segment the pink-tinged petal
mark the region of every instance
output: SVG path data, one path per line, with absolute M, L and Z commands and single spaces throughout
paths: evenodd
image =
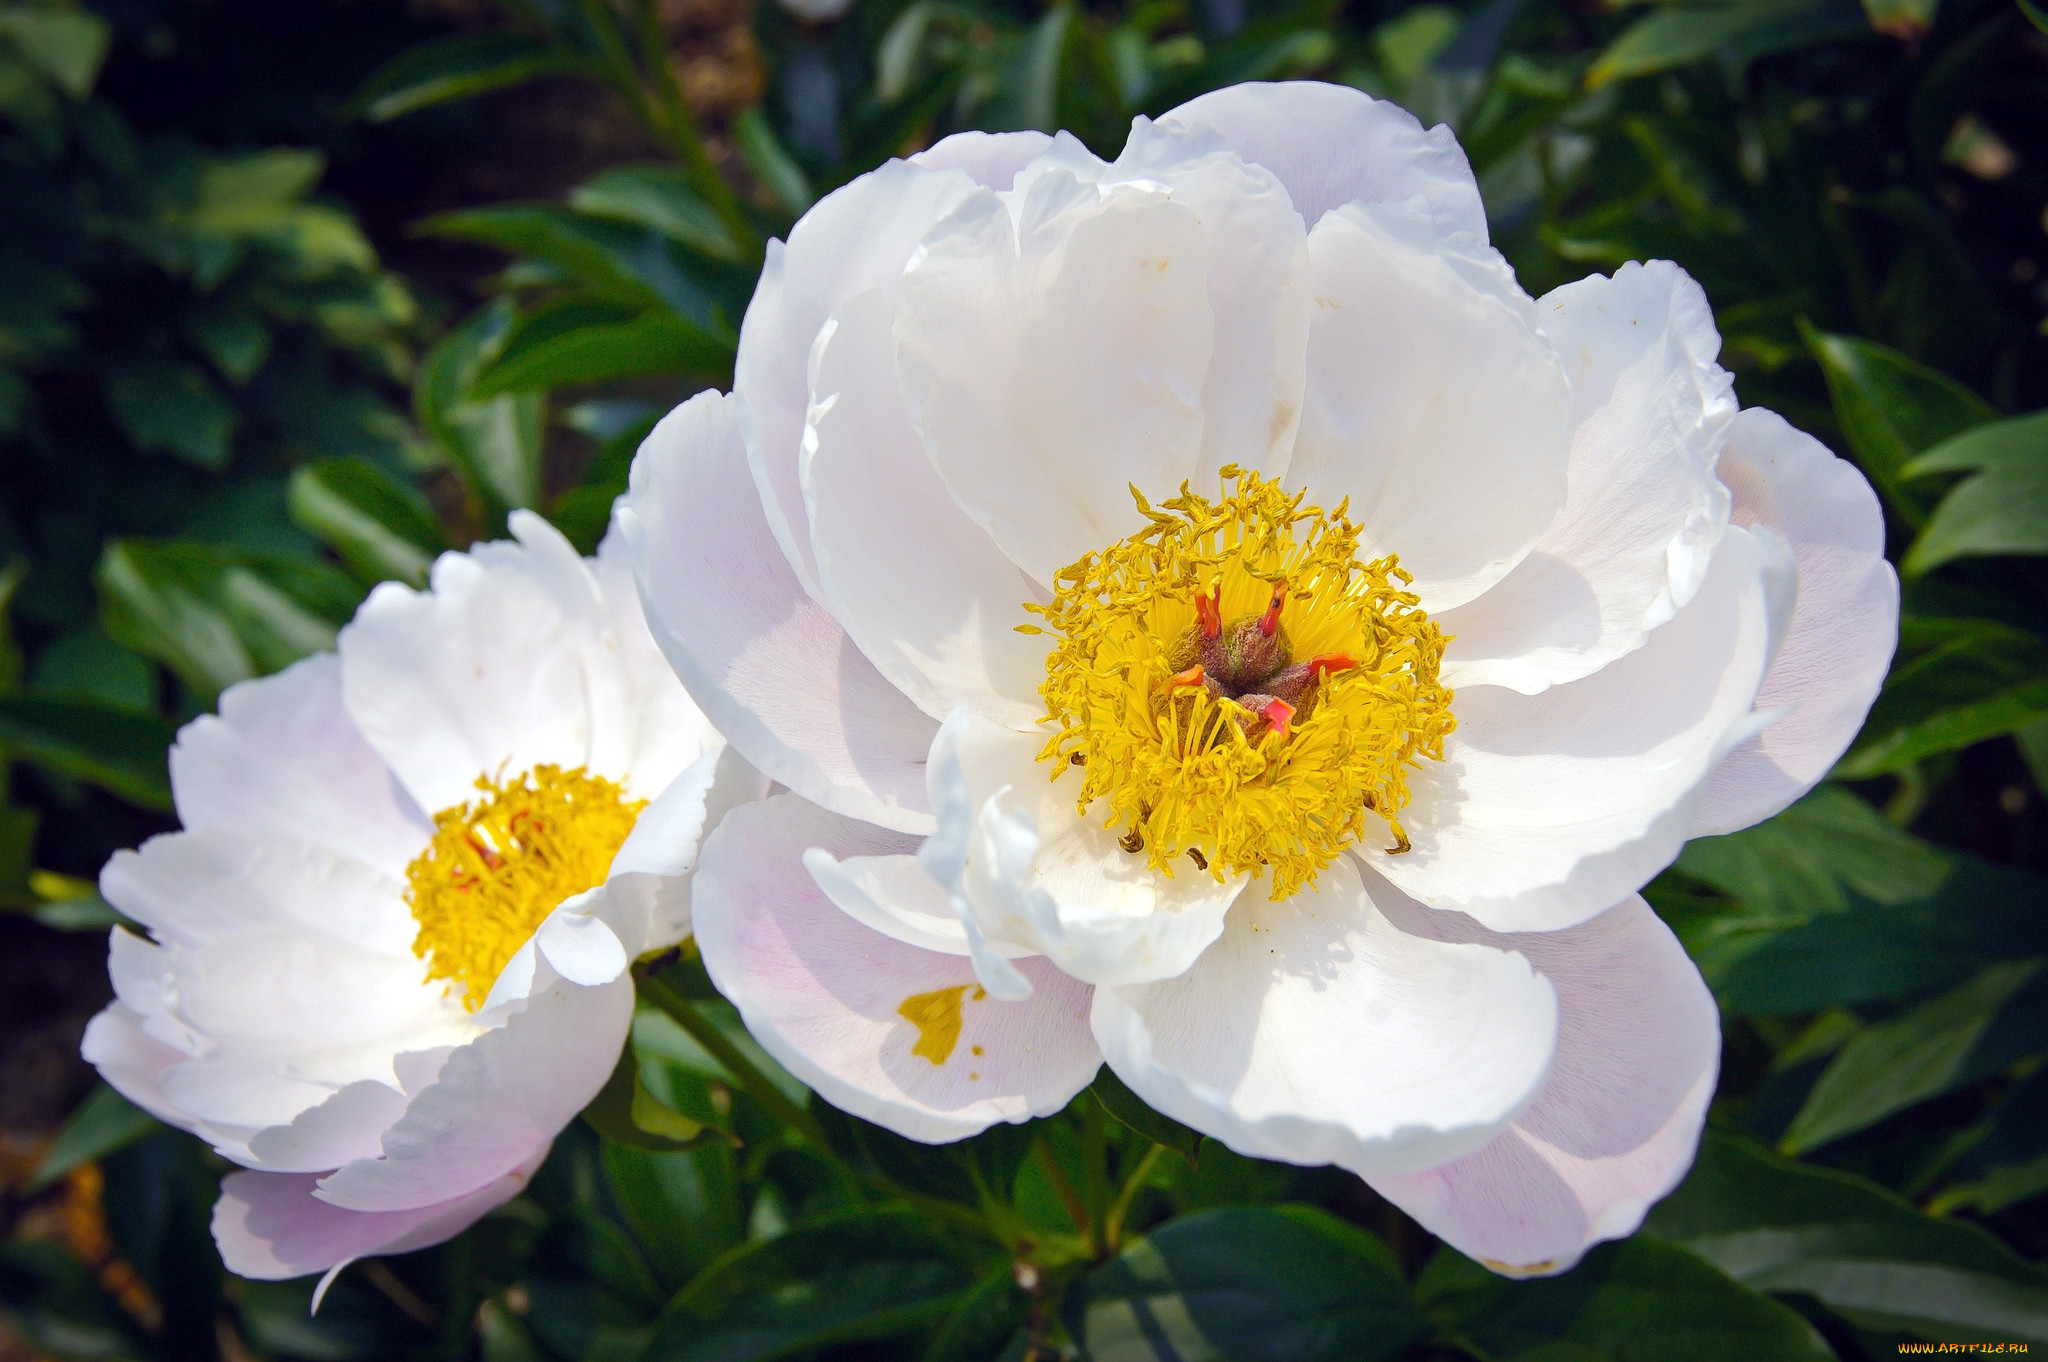
M 162 1093 L 161 1076 L 166 1069 L 189 1058 L 187 1053 L 145 1034 L 138 1012 L 117 1000 L 93 1018 L 84 1032 L 80 1055 L 99 1070 L 102 1078 L 133 1103 L 166 1123 L 190 1130 L 192 1120 L 173 1106 Z
M 1400 203 L 1418 196 L 1425 200 L 1436 231 L 1445 237 L 1463 234 L 1486 240 L 1485 211 L 1466 157 L 1449 128 L 1441 125 L 1426 131 L 1407 110 L 1347 87 L 1319 82 L 1245 83 L 1206 94 L 1165 114 L 1160 123 L 1212 129 L 1246 161 L 1263 166 L 1280 179 L 1307 227 L 1313 229 L 1326 212 L 1348 203 Z
M 381 1152 L 380 1136 L 403 1115 L 407 1105 L 406 1093 L 383 1083 L 366 1080 L 347 1085 L 321 1103 L 302 1112 L 287 1125 L 268 1127 L 250 1138 L 248 1166 L 279 1173 L 322 1173 L 361 1157 L 374 1157 Z
M 1568 1270 L 1592 1244 L 1632 1234 L 1651 1205 L 1674 1188 L 1691 1165 L 1718 1071 L 1721 1032 L 1715 1002 L 1677 940 L 1640 898 L 1632 897 L 1584 924 L 1557 932 L 1495 935 L 1465 919 L 1412 907 L 1392 912 L 1410 930 L 1522 952 L 1556 986 L 1559 1039 L 1548 1085 L 1511 1126 L 1478 1152 L 1424 1172 L 1371 1180 L 1376 1189 L 1463 1253 L 1520 1276 Z
M 445 1241 L 521 1192 L 550 1147 L 545 1141 L 512 1168 L 465 1195 L 431 1205 L 390 1212 L 364 1212 L 341 1209 L 317 1198 L 315 1175 L 241 1171 L 225 1178 L 213 1217 L 212 1229 L 225 1265 L 238 1276 L 259 1280 L 279 1280 L 323 1272 L 364 1256 L 405 1253 Z
M 905 831 L 923 833 L 933 825 L 924 787 L 924 757 L 937 726 L 874 668 L 829 614 L 804 591 L 771 537 L 741 449 L 735 398 L 704 392 L 670 413 L 647 439 L 633 465 L 631 490 L 616 515 L 632 556 L 651 631 L 698 706 L 754 768 L 829 809 Z
M 813 402 L 801 464 L 812 539 L 826 601 L 875 667 L 932 717 L 941 719 L 963 703 L 996 723 L 1027 729 L 1045 710 L 1038 695 L 1049 638 L 1018 633 L 1014 626 L 1032 621 L 1022 604 L 1050 599 L 956 504 L 927 457 L 897 386 L 892 330 L 895 318 L 894 290 L 873 290 L 851 299 L 835 313 L 813 354 Z
M 1522 292 L 1505 260 L 1478 238 L 1442 241 L 1415 204 L 1343 207 L 1324 217 L 1309 236 L 1316 304 L 1309 342 L 1305 408 L 1286 482 L 1306 489 L 1312 502 L 1332 509 L 1348 497 L 1348 516 L 1361 527 L 1361 551 L 1368 557 L 1397 554 L 1425 608 L 1433 612 L 1463 604 L 1495 584 L 1526 556 L 1564 504 L 1571 435 L 1572 390 L 1555 352 L 1537 329 L 1535 304 Z
M 1089 990 L 1039 958 L 1017 962 L 1036 986 L 1028 1002 L 1001 1002 L 984 995 L 966 957 L 920 950 L 871 930 L 834 906 L 804 869 L 804 852 L 816 846 L 839 858 L 902 854 L 915 849 L 914 839 L 839 817 L 786 794 L 733 811 L 709 841 L 694 885 L 696 936 L 713 981 L 738 1007 L 751 1033 L 783 1065 L 832 1104 L 909 1137 L 936 1144 L 972 1135 L 999 1121 L 1017 1122 L 1058 1111 L 1092 1079 L 1101 1060 L 1086 1023 Z
M 351 718 L 423 809 L 436 812 L 474 800 L 478 776 L 523 773 L 544 762 L 623 779 L 631 753 L 631 700 L 617 646 L 605 637 L 603 605 L 594 577 L 567 541 L 541 518 L 522 512 L 512 522 L 521 542 L 484 544 L 467 554 L 445 554 L 433 565 L 431 590 L 419 593 L 392 582 L 376 588 L 338 638 L 344 699 Z
M 397 1211 L 436 1204 L 471 1192 L 516 1169 L 534 1148 L 544 1145 L 592 1099 L 610 1075 L 630 1027 L 634 994 L 630 975 L 593 988 L 569 984 L 543 969 L 535 990 L 503 1024 L 450 1054 L 433 1082 L 413 1097 L 404 1115 L 383 1134 L 381 1156 L 354 1160 L 320 1180 L 317 1195 L 327 1203 L 353 1211 Z
M 643 811 L 609 869 L 602 915 L 632 956 L 673 945 L 690 933 L 690 877 L 694 871 L 703 840 L 731 808 L 766 796 L 771 783 L 728 746 L 701 757 Z
M 1781 584 L 1790 582 L 1790 561 L 1781 546 L 1731 527 L 1718 546 L 1706 581 L 1692 601 L 1643 645 L 1585 679 L 1528 696 L 1496 686 L 1460 690 L 1452 704 L 1459 728 L 1446 740 L 1444 761 L 1420 761 L 1409 773 L 1413 803 L 1399 816 L 1414 846 L 1398 855 L 1367 839 L 1364 859 L 1396 886 L 1430 906 L 1464 911 L 1496 931 L 1543 931 L 1583 922 L 1638 889 L 1674 858 L 1687 835 L 1702 785 L 1723 756 L 1755 730 L 1751 706 L 1770 656 Z
M 1437 1165 L 1485 1145 L 1534 1098 L 1549 1071 L 1557 1018 L 1553 990 L 1522 957 L 1495 946 L 1451 943 L 1404 930 L 1377 907 L 1348 858 L 1323 870 L 1316 886 L 1276 905 L 1255 890 L 1239 899 L 1219 940 L 1181 977 L 1149 985 L 1098 988 L 1091 1019 L 1106 1061 L 1150 1105 L 1248 1155 L 1308 1165 L 1333 1163 L 1372 1177 Z
M 693 701 L 662 654 L 647 626 L 625 538 L 614 526 L 601 543 L 592 566 L 604 603 L 611 637 L 618 647 L 630 699 L 621 718 L 631 729 L 627 787 L 635 797 L 655 798 L 694 763 L 723 749 L 724 741 Z
M 912 163 L 927 170 L 957 170 L 965 172 L 979 185 L 1000 191 L 1009 189 L 1017 173 L 1045 150 L 1053 140 L 1046 134 L 1034 131 L 1003 133 L 965 132 L 950 135 L 931 147 L 908 158 Z
M 1896 574 L 1884 558 L 1884 526 L 1877 498 L 1860 472 L 1770 411 L 1752 408 L 1737 417 L 1719 466 L 1734 497 L 1733 521 L 1774 531 L 1789 543 L 1798 567 L 1797 599 L 1786 634 L 1755 701 L 1758 711 L 1790 710 L 1729 755 L 1711 776 L 1694 818 L 1691 835 L 1725 833 L 1757 823 L 1788 806 L 1821 780 L 1852 742 L 1880 688 L 1898 641 L 1899 589 Z
M 1538 323 L 1572 378 L 1575 409 L 1565 507 L 1526 560 L 1491 590 L 1438 620 L 1455 640 L 1445 657 L 1443 679 L 1451 686 L 1500 685 L 1527 693 L 1582 678 L 1638 646 L 1696 593 L 1729 515 L 1729 495 L 1713 469 L 1736 410 L 1731 377 L 1714 362 L 1720 344 L 1707 301 L 1696 283 L 1669 262 L 1624 265 L 1612 278 L 1596 275 L 1553 291 L 1538 302 Z
M 389 875 L 400 875 L 431 834 L 431 824 L 348 717 L 342 703 L 339 661 L 330 653 L 302 659 L 277 675 L 236 684 L 221 694 L 218 716 L 200 716 L 182 729 L 169 757 L 171 780 L 181 820 L 186 828 L 221 826 L 254 835 L 276 832 L 363 862 Z
M 765 525 L 805 592 L 817 594 L 819 587 L 797 461 L 808 407 L 807 360 L 819 331 L 839 304 L 858 293 L 893 283 L 928 228 L 974 191 L 975 181 L 961 170 L 929 169 L 914 162 L 892 161 L 825 196 L 798 221 L 787 243 L 770 242 L 762 273 L 743 321 L 736 360 L 734 392 L 740 399 L 746 461 L 755 483 Z M 978 169 L 995 175 L 1017 145 L 982 149 Z
M 978 189 L 926 236 L 917 258 L 898 284 L 896 363 L 913 422 L 951 495 L 1012 561 L 1047 587 L 1061 567 L 1122 538 L 1143 523 L 1128 489 L 1172 489 L 1196 474 L 1202 448 L 1202 392 L 1213 347 L 1214 317 L 1208 298 L 1209 260 L 1200 216 L 1160 188 L 1101 184 L 1048 157 L 1038 162 L 1007 197 Z

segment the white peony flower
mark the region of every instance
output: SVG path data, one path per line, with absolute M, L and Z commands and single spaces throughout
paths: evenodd
M 559 1131 L 610 1077 L 634 1011 L 631 958 L 689 933 L 689 877 L 703 829 L 730 803 L 766 792 L 682 691 L 648 638 L 621 545 L 611 537 L 588 562 L 539 516 L 514 514 L 516 541 L 440 557 L 428 592 L 380 585 L 340 636 L 338 652 L 225 691 L 218 713 L 187 725 L 169 757 L 182 829 L 115 856 L 101 875 L 102 893 L 155 939 L 115 929 L 109 963 L 118 998 L 87 1029 L 83 1053 L 123 1095 L 248 1169 L 225 1179 L 213 1231 L 229 1269 L 251 1278 L 287 1278 L 443 1241 L 521 1190 Z
M 732 746 L 791 792 L 734 811 L 704 848 L 695 927 L 709 971 L 768 1050 L 833 1103 L 930 1142 L 1060 1109 L 1104 1062 L 1155 1107 L 1249 1155 L 1352 1169 L 1451 1243 L 1507 1272 L 1561 1271 L 1595 1241 L 1628 1233 L 1689 1166 L 1718 1065 L 1717 1009 L 1683 950 L 1635 893 L 1691 837 L 1755 823 L 1815 784 L 1854 735 L 1895 646 L 1897 598 L 1875 499 L 1858 473 L 1768 411 L 1738 412 L 1705 297 L 1671 264 L 1631 266 L 1530 299 L 1488 241 L 1479 192 L 1452 136 L 1348 88 L 1299 83 L 1228 88 L 1135 127 L 1113 164 L 1063 134 L 958 135 L 822 200 L 771 253 L 743 329 L 734 394 L 699 396 L 672 413 L 644 445 L 621 516 L 655 638 Z

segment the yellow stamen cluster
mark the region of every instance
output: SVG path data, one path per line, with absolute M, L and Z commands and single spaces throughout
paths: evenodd
M 1275 901 L 1296 893 L 1364 832 L 1368 808 L 1388 820 L 1397 843 L 1407 844 L 1397 816 L 1410 800 L 1405 771 L 1418 757 L 1443 758 L 1442 741 L 1454 728 L 1450 691 L 1437 680 L 1446 639 L 1405 588 L 1411 580 L 1392 556 L 1361 564 L 1345 503 L 1327 513 L 1255 474 L 1226 466 L 1221 495 L 1214 502 L 1187 489 L 1155 509 L 1133 488 L 1146 528 L 1060 571 L 1051 604 L 1031 607 L 1057 638 L 1041 690 L 1056 730 L 1039 759 L 1055 763 L 1054 780 L 1078 767 L 1080 809 L 1105 800 L 1109 827 L 1128 827 L 1123 846 L 1170 876 L 1182 857 L 1218 878 L 1270 868 Z M 1265 611 L 1279 583 L 1287 588 L 1282 617 L 1294 660 L 1339 653 L 1355 664 L 1320 676 L 1285 733 L 1256 721 L 1236 700 L 1196 686 L 1169 686 L 1198 622 L 1196 596 L 1221 589 L 1220 617 L 1227 622 Z
M 583 770 L 540 765 L 510 782 L 480 776 L 475 784 L 485 797 L 435 814 L 433 839 L 407 869 L 407 901 L 419 926 L 413 949 L 427 964 L 427 979 L 451 981 L 472 1010 L 481 1005 L 503 967 L 553 909 L 571 896 L 604 883 L 612 860 L 647 801 L 628 801 L 619 785 Z

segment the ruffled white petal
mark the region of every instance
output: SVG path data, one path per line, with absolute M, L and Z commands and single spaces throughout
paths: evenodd
M 1324 216 L 1309 236 L 1316 304 L 1310 335 L 1305 409 L 1287 481 L 1328 509 L 1347 499 L 1366 556 L 1397 554 L 1425 608 L 1435 612 L 1469 601 L 1502 579 L 1530 550 L 1564 505 L 1571 434 L 1571 387 L 1553 349 L 1537 331 L 1535 309 L 1504 260 L 1479 238 L 1439 239 L 1415 203 L 1395 206 L 1344 206 Z
M 275 832 L 368 864 L 389 875 L 399 875 L 431 836 L 431 824 L 355 727 L 342 705 L 339 661 L 331 653 L 305 658 L 276 675 L 239 683 L 221 694 L 219 716 L 202 716 L 183 727 L 169 755 L 171 781 L 181 820 L 187 828 L 221 826 L 253 835 Z
M 1317 885 L 1278 905 L 1252 893 L 1236 905 L 1222 938 L 1181 977 L 1144 986 L 1097 989 L 1091 1022 L 1107 1062 L 1132 1089 L 1160 1110 L 1248 1155 L 1303 1164 L 1334 1163 L 1373 1178 L 1440 1164 L 1484 1146 L 1537 1095 L 1548 1073 L 1558 1024 L 1555 994 L 1524 957 L 1491 946 L 1451 944 L 1402 930 L 1373 904 L 1351 862 L 1341 859 L 1322 872 Z
M 1445 761 L 1421 761 L 1408 776 L 1414 802 L 1400 816 L 1414 849 L 1396 856 L 1367 843 L 1365 859 L 1403 891 L 1432 906 L 1462 910 L 1496 931 L 1552 930 L 1586 920 L 1638 888 L 1675 856 L 1687 835 L 1704 780 L 1726 753 L 1755 730 L 1751 708 L 1774 642 L 1773 608 L 1790 578 L 1789 556 L 1771 541 L 1731 527 L 1717 549 L 1705 583 L 1691 602 L 1638 649 L 1585 679 L 1528 697 L 1496 686 L 1460 691 L 1452 705 L 1459 727 L 1445 743 Z
M 696 938 L 718 989 L 738 1006 L 749 1030 L 779 1062 L 834 1105 L 915 1139 L 936 1143 L 972 1135 L 999 1121 L 1017 1122 L 1058 1111 L 1091 1080 L 1101 1061 L 1086 1024 L 1088 989 L 1038 959 L 1019 962 L 1037 987 L 1029 1002 L 1003 1002 L 983 995 L 966 958 L 911 947 L 865 927 L 831 904 L 803 866 L 804 852 L 818 846 L 837 859 L 905 854 L 913 839 L 831 814 L 794 796 L 782 795 L 734 810 L 708 841 L 695 883 Z M 948 1046 L 939 1035 L 918 1054 L 922 1031 L 902 1010 L 907 1002 L 950 991 L 959 1004 L 959 1030 Z
M 1735 522 L 1775 531 L 1788 542 L 1798 565 L 1797 599 L 1788 631 L 1757 696 L 1757 709 L 1782 713 L 1761 734 L 1732 751 L 1711 776 L 1694 817 L 1692 835 L 1728 832 L 1751 825 L 1785 808 L 1817 783 L 1853 741 L 1884 680 L 1898 638 L 1899 590 L 1896 575 L 1884 558 L 1884 525 L 1877 498 L 1859 471 L 1770 411 L 1752 409 L 1737 416 L 1719 470 L 1733 493 Z
M 339 637 L 344 702 L 357 727 L 423 809 L 436 812 L 474 800 L 479 775 L 517 775 L 545 762 L 618 780 L 627 775 L 634 734 L 626 720 L 631 695 L 618 647 L 607 647 L 603 606 L 594 577 L 569 543 L 536 516 L 514 517 L 520 543 L 482 545 L 469 554 L 444 554 L 433 567 L 431 591 L 417 592 L 390 582 L 374 591 Z
M 704 837 L 732 807 L 766 796 L 770 782 L 728 746 L 702 756 L 640 814 L 633 829 L 614 857 L 604 889 L 602 915 L 631 957 L 673 945 L 690 933 L 689 883 Z
M 1017 996 L 1014 970 L 1001 964 L 1020 950 L 1043 954 L 1068 975 L 1092 984 L 1135 984 L 1179 976 L 1217 939 L 1232 904 L 1251 881 L 1244 875 L 1222 882 L 1191 867 L 1169 878 L 1123 849 L 1098 812 L 1085 816 L 1076 808 L 1078 777 L 1047 780 L 1047 766 L 1037 760 L 1043 735 L 1010 733 L 963 711 L 943 728 L 931 756 L 941 829 L 957 838 L 965 827 L 965 856 L 949 886 L 983 984 L 999 996 Z M 926 856 L 927 869 L 952 859 Z
M 812 355 L 812 400 L 802 460 L 802 479 L 824 599 L 869 660 L 927 714 L 941 719 L 963 703 L 1004 726 L 1028 728 L 1044 710 L 1036 689 L 1043 680 L 1047 638 L 1021 634 L 1014 627 L 1029 620 L 1021 605 L 1050 599 L 956 504 L 928 460 L 898 388 L 893 353 L 894 290 L 876 289 L 849 299 L 827 324 Z
M 1408 930 L 1523 952 L 1558 991 L 1558 1040 L 1550 1077 L 1540 1096 L 1504 1132 L 1472 1155 L 1423 1172 L 1371 1179 L 1375 1188 L 1460 1251 L 1520 1275 L 1565 1271 L 1594 1243 L 1632 1234 L 1651 1205 L 1677 1185 L 1692 1162 L 1718 1070 L 1721 1028 L 1715 1003 L 1678 941 L 1641 899 L 1633 896 L 1587 923 L 1555 933 L 1492 934 L 1455 915 L 1391 909 Z
M 1452 686 L 1499 685 L 1527 693 L 1582 678 L 1636 647 L 1696 593 L 1729 515 L 1729 496 L 1714 468 L 1736 410 L 1731 377 L 1714 362 L 1720 344 L 1708 303 L 1697 285 L 1676 266 L 1663 262 L 1625 265 L 1611 278 L 1595 275 L 1553 291 L 1538 302 L 1538 321 L 1571 376 L 1575 406 L 1566 505 L 1527 559 L 1481 597 L 1440 617 L 1439 624 L 1457 639 L 1445 656 L 1443 679 Z
M 975 183 L 996 190 L 1009 190 L 1016 174 L 1044 151 L 1052 139 L 1044 133 L 1033 131 L 1002 133 L 964 132 L 950 135 L 931 147 L 908 158 L 913 164 L 928 170 L 959 170 L 969 175 Z
M 1013 562 L 1048 587 L 1059 568 L 1122 537 L 1142 523 L 1127 488 L 1173 488 L 1195 474 L 1202 447 L 1202 395 L 1212 349 L 1214 317 L 1208 298 L 1209 259 L 1200 216 L 1161 187 L 1096 184 L 1041 158 L 1008 196 L 978 189 L 930 232 L 898 287 L 897 365 L 914 424 L 952 496 Z
M 434 1204 L 478 1189 L 516 1169 L 536 1148 L 544 1145 L 595 1096 L 610 1074 L 630 1026 L 635 989 L 628 974 L 596 987 L 575 986 L 543 969 L 535 990 L 503 1023 L 447 1056 L 434 1081 L 413 1097 L 404 1116 L 383 1133 L 380 1156 L 354 1160 L 321 1179 L 315 1195 L 331 1205 L 355 1211 L 394 1211 Z
M 365 1213 L 342 1210 L 317 1198 L 315 1176 L 242 1171 L 225 1178 L 211 1227 L 227 1268 L 238 1276 L 258 1280 L 278 1280 L 327 1271 L 364 1256 L 407 1252 L 444 1242 L 520 1192 L 545 1157 L 551 1142 L 544 1142 L 517 1166 L 465 1195 L 434 1204 L 394 1212 Z
M 924 789 L 923 759 L 937 725 L 879 674 L 828 613 L 806 595 L 768 533 L 757 493 L 743 463 L 735 398 L 704 392 L 667 415 L 635 459 L 631 491 L 616 516 L 632 555 L 651 632 L 695 701 L 738 752 L 762 773 L 828 808 L 906 831 L 925 832 L 932 824 Z
M 767 527 L 804 591 L 817 595 L 819 584 L 798 474 L 798 458 L 808 404 L 807 360 L 819 330 L 842 302 L 858 293 L 894 282 L 927 229 L 974 191 L 975 180 L 959 169 L 928 169 L 914 162 L 892 161 L 829 194 L 810 209 L 795 226 L 786 245 L 773 241 L 742 326 L 735 366 L 734 392 L 740 399 L 744 445 Z M 956 151 L 983 173 L 994 175 L 1021 145 L 1007 141 L 1001 147 L 963 146 Z
M 606 534 L 591 565 L 603 601 L 609 644 L 616 647 L 624 675 L 627 701 L 619 718 L 628 730 L 627 789 L 632 797 L 652 799 L 668 789 L 676 778 L 703 758 L 723 750 L 724 741 L 685 690 L 648 630 L 625 538 L 615 526 Z
M 1448 126 L 1424 130 L 1411 113 L 1388 101 L 1376 100 L 1352 88 L 1318 82 L 1242 83 L 1201 96 L 1163 115 L 1160 124 L 1211 129 L 1247 162 L 1262 166 L 1278 177 L 1307 226 L 1312 229 L 1328 211 L 1348 203 L 1401 203 L 1420 197 L 1438 234 L 1447 238 L 1463 235 L 1486 241 L 1487 226 L 1483 202 L 1465 156 Z

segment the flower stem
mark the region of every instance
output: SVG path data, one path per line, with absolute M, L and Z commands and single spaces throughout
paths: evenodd
M 788 1096 L 682 994 L 666 983 L 651 977 L 642 977 L 639 982 L 640 993 L 670 1016 L 735 1078 L 743 1089 L 832 1161 L 851 1180 L 859 1180 L 832 1149 L 822 1128 L 811 1113 Z
M 1154 1142 L 1120 1188 L 1105 1217 L 1103 1233 L 1104 1252 L 1113 1253 L 1121 1246 L 1124 1223 L 1132 1203 L 1159 1158 L 1165 1151 L 1165 1147 Z

